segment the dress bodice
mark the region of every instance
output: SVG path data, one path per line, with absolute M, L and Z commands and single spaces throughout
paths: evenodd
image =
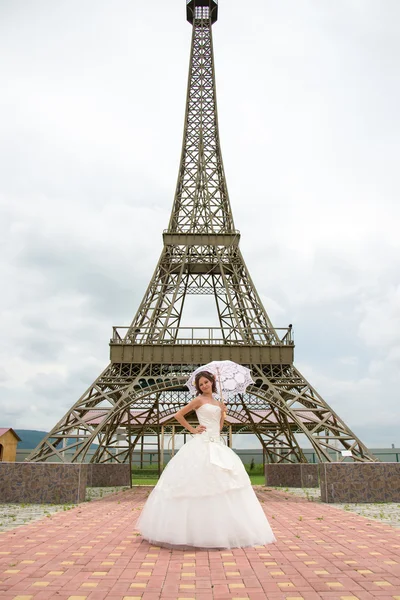
M 206 427 L 206 437 L 220 437 L 220 429 L 221 407 L 210 403 L 205 403 L 196 410 L 196 414 L 200 424 Z

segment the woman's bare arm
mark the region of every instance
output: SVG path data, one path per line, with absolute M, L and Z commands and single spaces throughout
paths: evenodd
M 195 434 L 201 433 L 205 431 L 206 427 L 200 424 L 197 428 L 193 428 L 183 416 L 187 414 L 194 410 L 195 410 L 201 406 L 201 400 L 197 397 L 190 402 L 175 414 L 175 419 L 189 431 L 190 433 Z
M 224 424 L 226 413 L 226 407 L 223 401 L 221 399 L 221 408 L 220 427 L 220 431 L 222 431 Z

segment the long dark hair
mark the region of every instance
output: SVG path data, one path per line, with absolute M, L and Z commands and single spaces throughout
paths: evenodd
M 202 371 L 198 373 L 197 373 L 195 377 L 195 384 L 198 395 L 202 395 L 202 391 L 200 389 L 199 384 L 199 380 L 203 377 L 209 380 L 212 384 L 212 393 L 216 393 L 217 389 L 216 388 L 216 381 L 214 375 L 207 371 Z

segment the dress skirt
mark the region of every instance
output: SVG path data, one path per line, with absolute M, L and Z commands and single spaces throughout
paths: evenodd
M 181 448 L 173 459 L 168 463 L 161 476 L 158 483 L 149 496 L 140 516 L 136 527 L 143 537 L 153 544 L 168 546 L 188 546 L 202 548 L 234 548 L 268 544 L 276 540 L 263 510 L 256 496 L 246 471 L 239 457 L 225 445 L 219 435 L 212 436 L 206 433 L 196 435 Z

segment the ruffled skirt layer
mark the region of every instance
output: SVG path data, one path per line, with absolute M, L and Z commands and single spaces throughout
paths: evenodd
M 269 544 L 276 540 L 262 508 L 255 494 L 248 476 L 239 457 L 231 450 L 217 441 L 210 441 L 206 437 L 196 436 L 181 448 L 177 454 L 167 465 L 157 485 L 149 496 L 136 525 L 143 537 L 152 543 L 167 546 L 187 546 L 203 548 L 230 548 Z

